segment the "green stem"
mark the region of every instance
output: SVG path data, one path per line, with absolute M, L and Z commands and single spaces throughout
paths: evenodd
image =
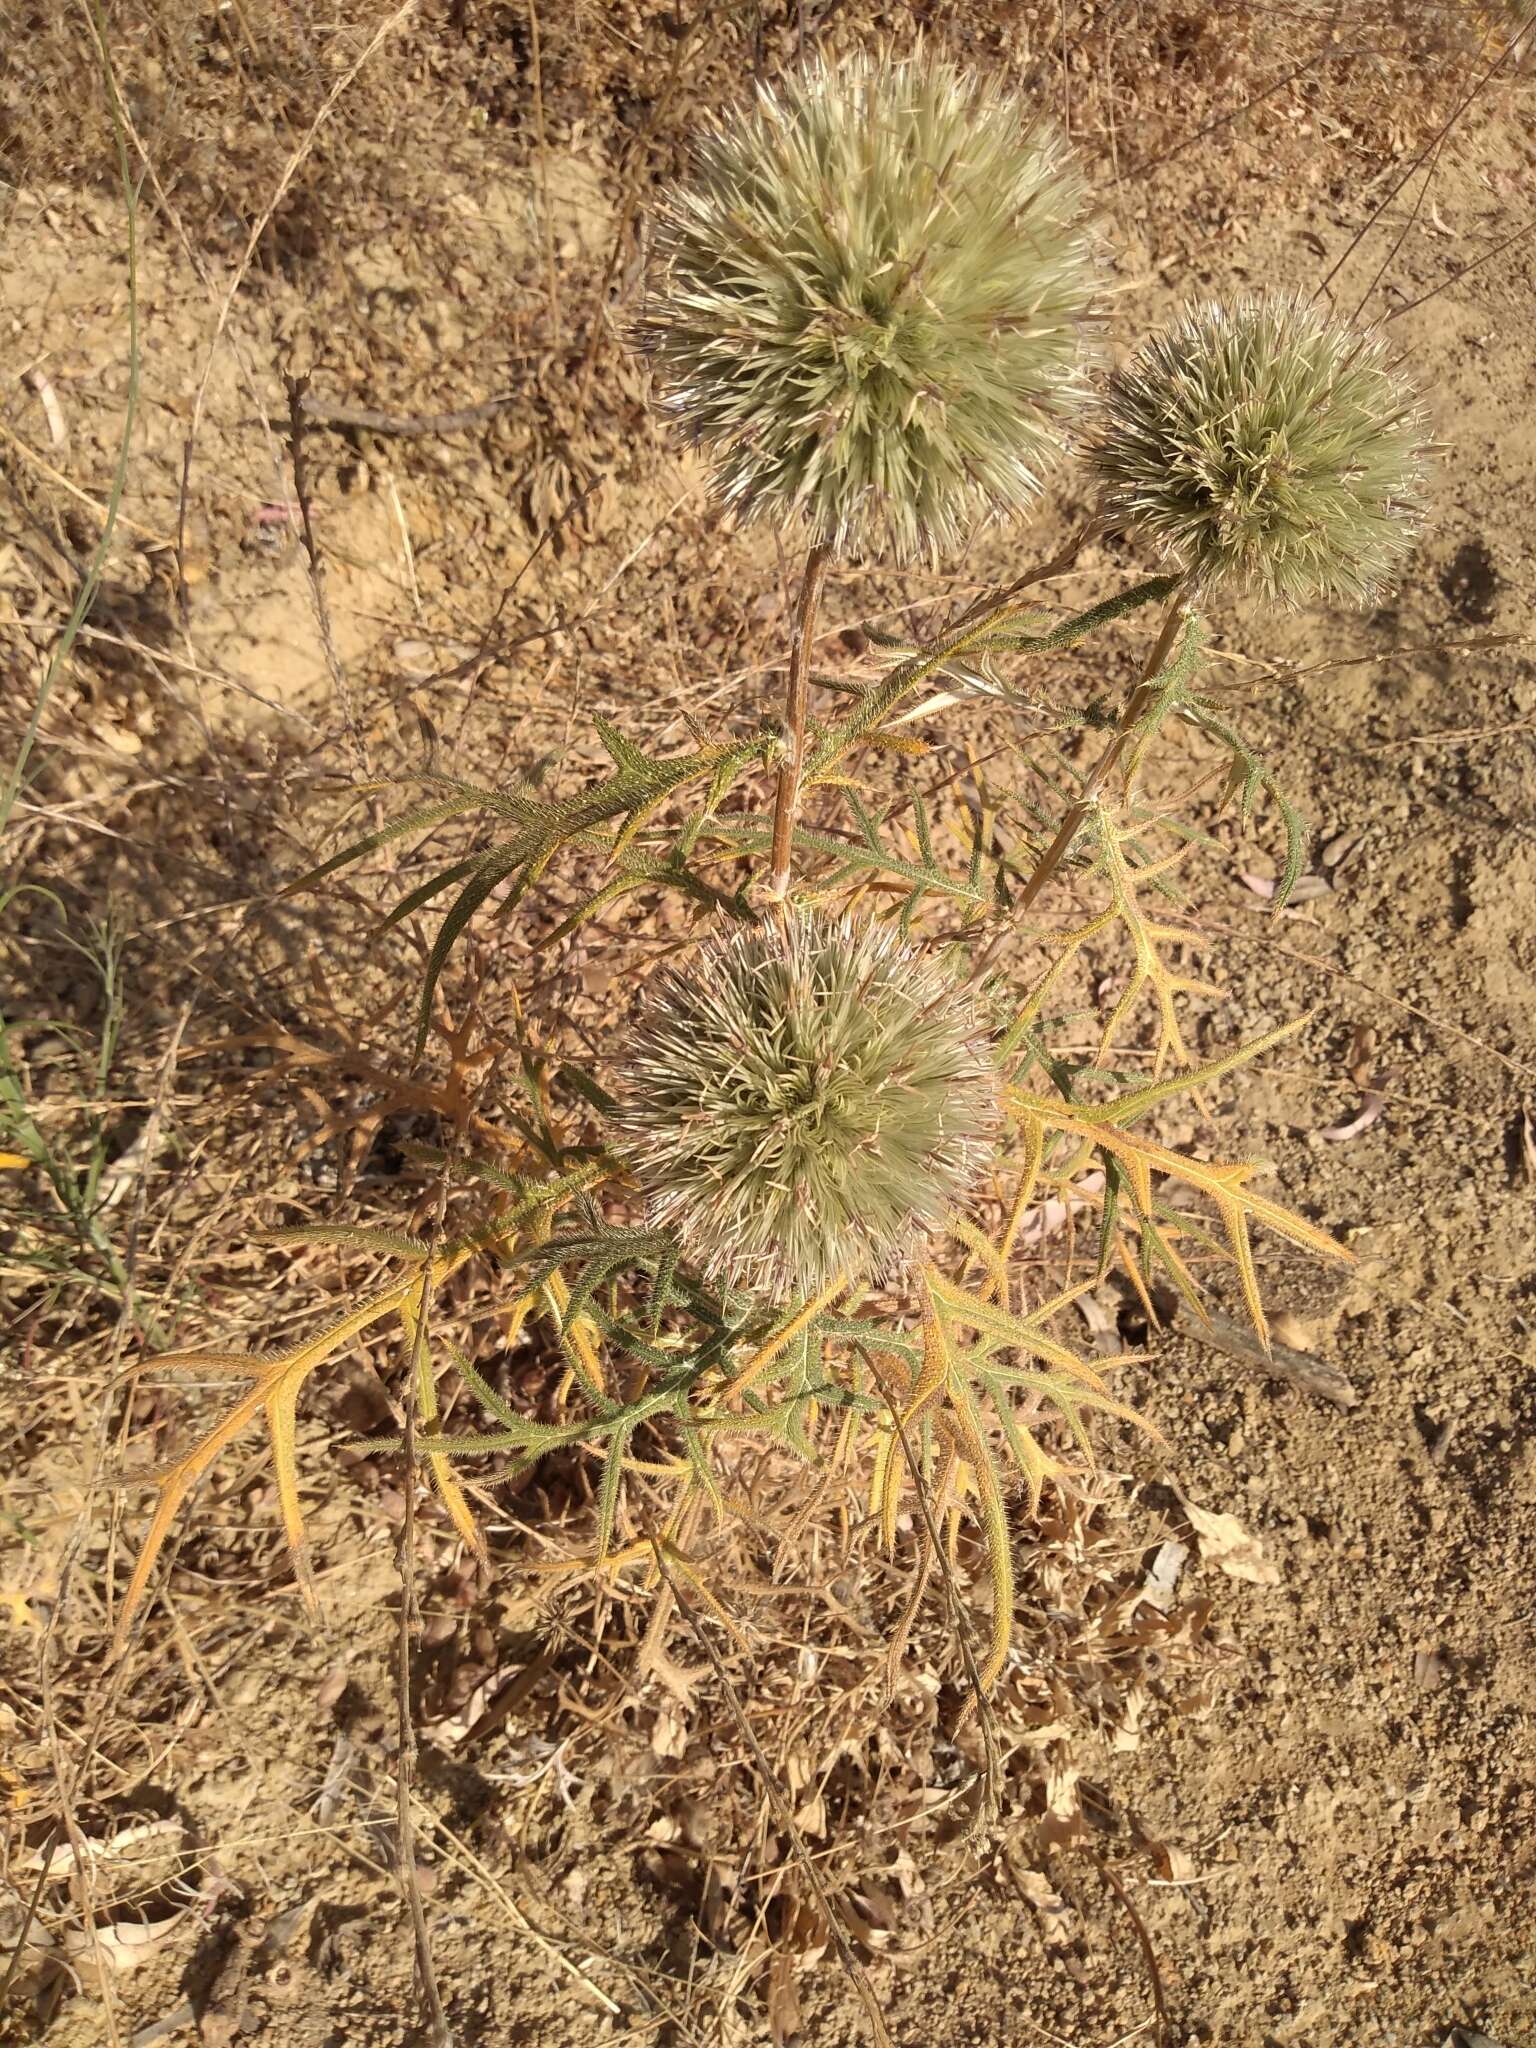
M 1182 576 L 1152 578 L 1068 620 L 1044 636 L 1007 635 L 1007 623 L 1022 618 L 1032 607 L 1012 594 L 983 613 L 962 623 L 950 636 L 897 667 L 878 688 L 866 692 L 847 718 L 825 734 L 815 749 L 806 771 L 811 780 L 823 774 L 855 744 L 887 720 L 892 711 L 949 661 L 978 647 L 999 647 L 1036 653 L 1063 650 L 1106 624 L 1146 604 L 1171 595 L 1184 581 Z M 1057 569 L 1054 563 L 1029 580 L 1038 581 Z
M 1081 824 L 1120 759 L 1131 736 L 1152 695 L 1153 681 L 1160 673 L 1185 616 L 1189 593 L 1186 579 L 1180 577 L 1160 631 L 1107 749 L 1089 774 L 1078 797 L 1074 800 L 1055 836 L 1040 859 L 1013 911 L 1016 919 L 1028 911 L 1062 861 Z

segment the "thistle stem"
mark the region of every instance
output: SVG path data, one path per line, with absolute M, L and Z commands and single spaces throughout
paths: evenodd
M 1186 613 L 1190 590 L 1186 584 L 1176 592 L 1166 612 L 1160 631 L 1107 749 L 1089 774 L 1078 797 L 1074 800 L 1051 843 L 1042 855 L 1014 909 L 1015 918 L 1027 912 L 1063 860 L 1085 816 L 1116 767 L 1134 729 L 1152 695 L 1152 682 L 1162 669 Z
M 786 685 L 785 718 L 786 753 L 779 771 L 775 793 L 769 891 L 772 898 L 782 902 L 787 895 L 792 861 L 793 830 L 798 814 L 804 765 L 809 698 L 809 659 L 817 611 L 831 552 L 829 545 L 818 543 L 807 554 L 795 616 Z

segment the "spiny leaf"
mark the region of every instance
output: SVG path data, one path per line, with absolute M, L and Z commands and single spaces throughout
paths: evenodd
M 1101 602 L 1066 620 L 1043 635 L 1034 635 L 1005 629 L 988 634 L 986 643 L 996 648 L 1029 653 L 1057 652 L 1070 647 L 1116 620 L 1147 604 L 1157 603 L 1173 596 L 1186 579 L 1182 571 L 1146 579 L 1127 590 Z
M 909 921 L 912 908 L 928 894 L 968 906 L 968 922 L 995 907 L 1003 869 L 1013 867 L 1012 857 L 970 864 L 966 873 L 953 872 L 930 858 L 915 861 L 881 841 L 877 822 L 866 811 L 858 822 L 858 838 L 839 836 L 836 832 L 797 824 L 792 843 L 799 854 L 828 864 L 798 885 L 804 895 L 820 900 L 870 880 L 906 884 L 904 900 Z M 707 838 L 730 847 L 735 854 L 748 858 L 765 853 L 771 834 L 761 820 L 729 818 L 708 827 Z M 857 793 L 849 788 L 844 793 L 851 803 Z
M 394 906 L 379 926 L 380 936 L 391 930 L 446 890 L 474 873 L 480 867 L 484 855 L 476 852 L 425 881 Z
M 934 1270 L 927 1277 L 932 1299 L 948 1320 L 956 1321 L 1039 1357 L 1098 1391 L 1104 1387 L 1101 1377 L 1066 1345 L 1051 1337 L 1039 1326 L 1060 1304 L 1052 1302 L 1026 1318 L 1017 1316 L 997 1302 L 972 1295 Z
M 947 1387 L 953 1365 L 944 1328 L 933 1297 L 931 1276 L 925 1276 L 922 1329 L 923 1341 L 922 1363 L 902 1418 L 903 1427 L 910 1427 Z
M 372 1227 L 340 1225 L 311 1225 L 280 1228 L 261 1233 L 257 1241 L 273 1245 L 296 1244 L 335 1245 L 410 1258 L 425 1258 L 430 1250 L 426 1242 L 406 1232 Z
M 498 846 L 479 858 L 469 880 L 444 917 L 433 942 L 427 962 L 420 1001 L 414 1055 L 418 1060 L 426 1049 L 436 989 L 448 957 L 459 934 L 491 892 L 523 862 L 519 846 Z
M 1043 1450 L 1032 1432 L 1020 1423 L 1015 1405 L 995 1375 L 978 1367 L 975 1377 L 986 1393 L 1003 1432 L 1011 1457 L 1024 1476 L 1028 1491 L 1029 1514 L 1032 1518 L 1038 1514 L 1045 1483 L 1065 1477 L 1065 1468 Z
M 607 752 L 622 772 L 642 777 L 648 774 L 652 764 L 642 750 L 629 740 L 613 724 L 594 715 L 593 727 Z
M 421 1247 L 407 1238 L 416 1271 L 402 1281 L 366 1298 L 305 1342 L 268 1356 L 215 1351 L 165 1353 L 135 1370 L 192 1370 L 204 1375 L 250 1379 L 253 1386 L 188 1451 L 157 1477 L 158 1498 L 119 1612 L 112 1655 L 120 1654 L 173 1521 L 188 1493 L 219 1454 L 261 1410 L 265 1410 L 283 1522 L 302 1582 L 304 1569 L 301 1519 L 294 1452 L 296 1401 L 305 1380 L 347 1342 L 392 1313 L 400 1316 L 414 1345 L 422 1301 L 475 1252 L 510 1236 L 521 1217 L 516 1212 L 485 1225 L 458 1244 L 446 1247 L 421 1270 Z M 431 1431 L 438 1411 L 428 1369 L 421 1368 L 417 1402 L 425 1424 L 422 1447 L 455 1525 L 468 1542 L 479 1542 L 471 1514 L 441 1461 L 448 1453 L 443 1439 Z M 525 1193 L 521 1214 L 535 1213 L 612 1171 L 606 1161 L 586 1161 L 570 1174 Z M 561 1335 L 582 1358 L 584 1340 L 579 1327 Z M 564 1293 L 557 1275 L 550 1283 L 556 1316 Z
M 114 1636 L 113 1655 L 120 1653 L 171 1525 L 187 1494 L 220 1452 L 260 1410 L 265 1409 L 285 1529 L 297 1562 L 301 1558 L 302 1534 L 294 1459 L 294 1419 L 297 1394 L 304 1381 L 343 1343 L 399 1308 L 425 1282 L 419 1276 L 372 1296 L 306 1342 L 267 1358 L 225 1353 L 174 1352 L 149 1361 L 143 1369 L 184 1368 L 252 1379 L 253 1386 L 183 1457 L 173 1462 L 156 1481 L 159 1497 L 123 1599 Z
M 411 1349 L 411 1368 L 416 1381 L 417 1435 L 431 1478 L 457 1532 L 475 1553 L 484 1558 L 486 1551 L 484 1540 L 457 1479 L 445 1458 L 432 1447 L 439 1432 L 435 1376 L 428 1346 L 430 1299 L 425 1287 L 413 1300 L 410 1296 L 401 1306 L 401 1317 Z
M 1303 816 L 1282 792 L 1269 766 L 1225 718 L 1205 699 L 1188 699 L 1181 707 L 1184 715 L 1199 728 L 1228 748 L 1233 763 L 1229 791 L 1241 793 L 1240 816 L 1245 824 L 1260 789 L 1272 796 L 1282 819 L 1286 841 L 1286 855 L 1282 874 L 1270 907 L 1277 912 L 1289 900 L 1305 858 L 1308 829 Z
M 1301 814 L 1272 782 L 1270 791 L 1281 814 L 1286 836 L 1286 856 L 1271 907 L 1276 911 L 1285 907 L 1299 878 L 1305 856 L 1308 828 Z
M 598 1498 L 598 1518 L 596 1552 L 599 1562 L 606 1559 L 612 1538 L 623 1471 L 623 1458 L 633 1431 L 633 1425 L 622 1425 L 615 1429 L 609 1441 Z
M 1195 1069 L 1120 1093 L 1108 1105 L 1079 1107 L 1078 1113 L 1084 1122 L 1125 1124 L 1163 1101 L 1180 1094 L 1198 1092 L 1303 1030 L 1317 1013 L 1309 1011 Z
M 623 870 L 584 898 L 553 928 L 536 941 L 535 951 L 546 951 L 615 902 L 644 888 L 670 889 L 740 923 L 755 923 L 758 917 L 740 888 L 729 892 L 717 889 L 679 858 L 655 859 L 624 852 L 616 839 L 612 854 Z
M 281 897 L 289 897 L 313 886 L 342 867 L 385 845 L 416 832 L 425 831 L 447 820 L 485 806 L 491 793 L 467 788 L 452 797 L 418 807 L 335 852 L 320 864 L 283 886 L 279 893 Z
M 1139 1215 L 1144 1218 L 1152 1213 L 1152 1176 L 1157 1173 L 1179 1181 L 1207 1198 L 1218 1214 L 1242 1282 L 1246 1304 L 1262 1339 L 1267 1330 L 1247 1235 L 1248 1222 L 1258 1222 L 1317 1255 L 1348 1261 L 1352 1255 L 1331 1236 L 1245 1185 L 1257 1168 L 1254 1162 L 1219 1164 L 1194 1160 L 1118 1127 L 1106 1118 L 1015 1095 L 1014 1104 L 1024 1117 L 1041 1117 L 1055 1129 L 1083 1138 L 1114 1156 L 1122 1166 Z
M 987 1653 L 978 1678 L 982 1692 L 991 1690 L 1002 1670 L 1011 1640 L 1015 1585 L 1010 1530 L 996 1464 L 986 1443 L 974 1398 L 964 1381 L 958 1382 L 942 1424 L 952 1428 L 960 1451 L 970 1464 L 976 1485 L 986 1543 L 992 1598 L 992 1620 Z M 962 1719 L 975 1707 L 969 1700 Z

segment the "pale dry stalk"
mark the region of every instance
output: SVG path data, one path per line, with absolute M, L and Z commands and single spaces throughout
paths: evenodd
M 808 552 L 795 614 L 786 687 L 785 755 L 779 770 L 775 793 L 769 890 L 772 898 L 781 902 L 787 897 L 792 861 L 793 835 L 801 797 L 809 703 L 809 658 L 819 603 L 831 554 L 830 545 L 816 543 Z

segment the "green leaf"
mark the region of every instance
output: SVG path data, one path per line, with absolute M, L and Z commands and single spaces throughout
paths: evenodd
M 313 886 L 340 868 L 387 844 L 418 831 L 425 831 L 446 820 L 484 806 L 488 793 L 476 790 L 464 792 L 452 798 L 419 807 L 340 849 L 324 861 L 281 888 L 279 898 L 286 898 Z
M 435 875 L 411 892 L 386 915 L 379 927 L 380 936 L 398 925 L 441 893 L 476 870 L 484 856 L 478 852 Z
M 594 716 L 593 726 L 606 751 L 620 770 L 643 778 L 651 773 L 653 764 L 641 749 L 629 740 L 613 725 L 600 717 Z
M 635 1425 L 626 1422 L 618 1425 L 612 1433 L 603 1469 L 598 1498 L 598 1520 L 596 1550 L 599 1560 L 606 1558 L 611 1546 L 623 1473 L 623 1462 Z
M 419 1008 L 415 1055 L 419 1059 L 424 1052 L 429 1034 L 436 988 L 453 945 L 470 918 L 490 894 L 520 863 L 520 855 L 515 848 L 497 847 L 479 858 L 474 875 L 446 914 L 435 938 L 428 960 Z
M 1286 857 L 1279 883 L 1272 901 L 1272 911 L 1277 912 L 1285 906 L 1298 880 L 1304 860 L 1308 830 L 1304 818 L 1275 785 L 1271 784 L 1270 790 L 1281 813 L 1286 835 Z

